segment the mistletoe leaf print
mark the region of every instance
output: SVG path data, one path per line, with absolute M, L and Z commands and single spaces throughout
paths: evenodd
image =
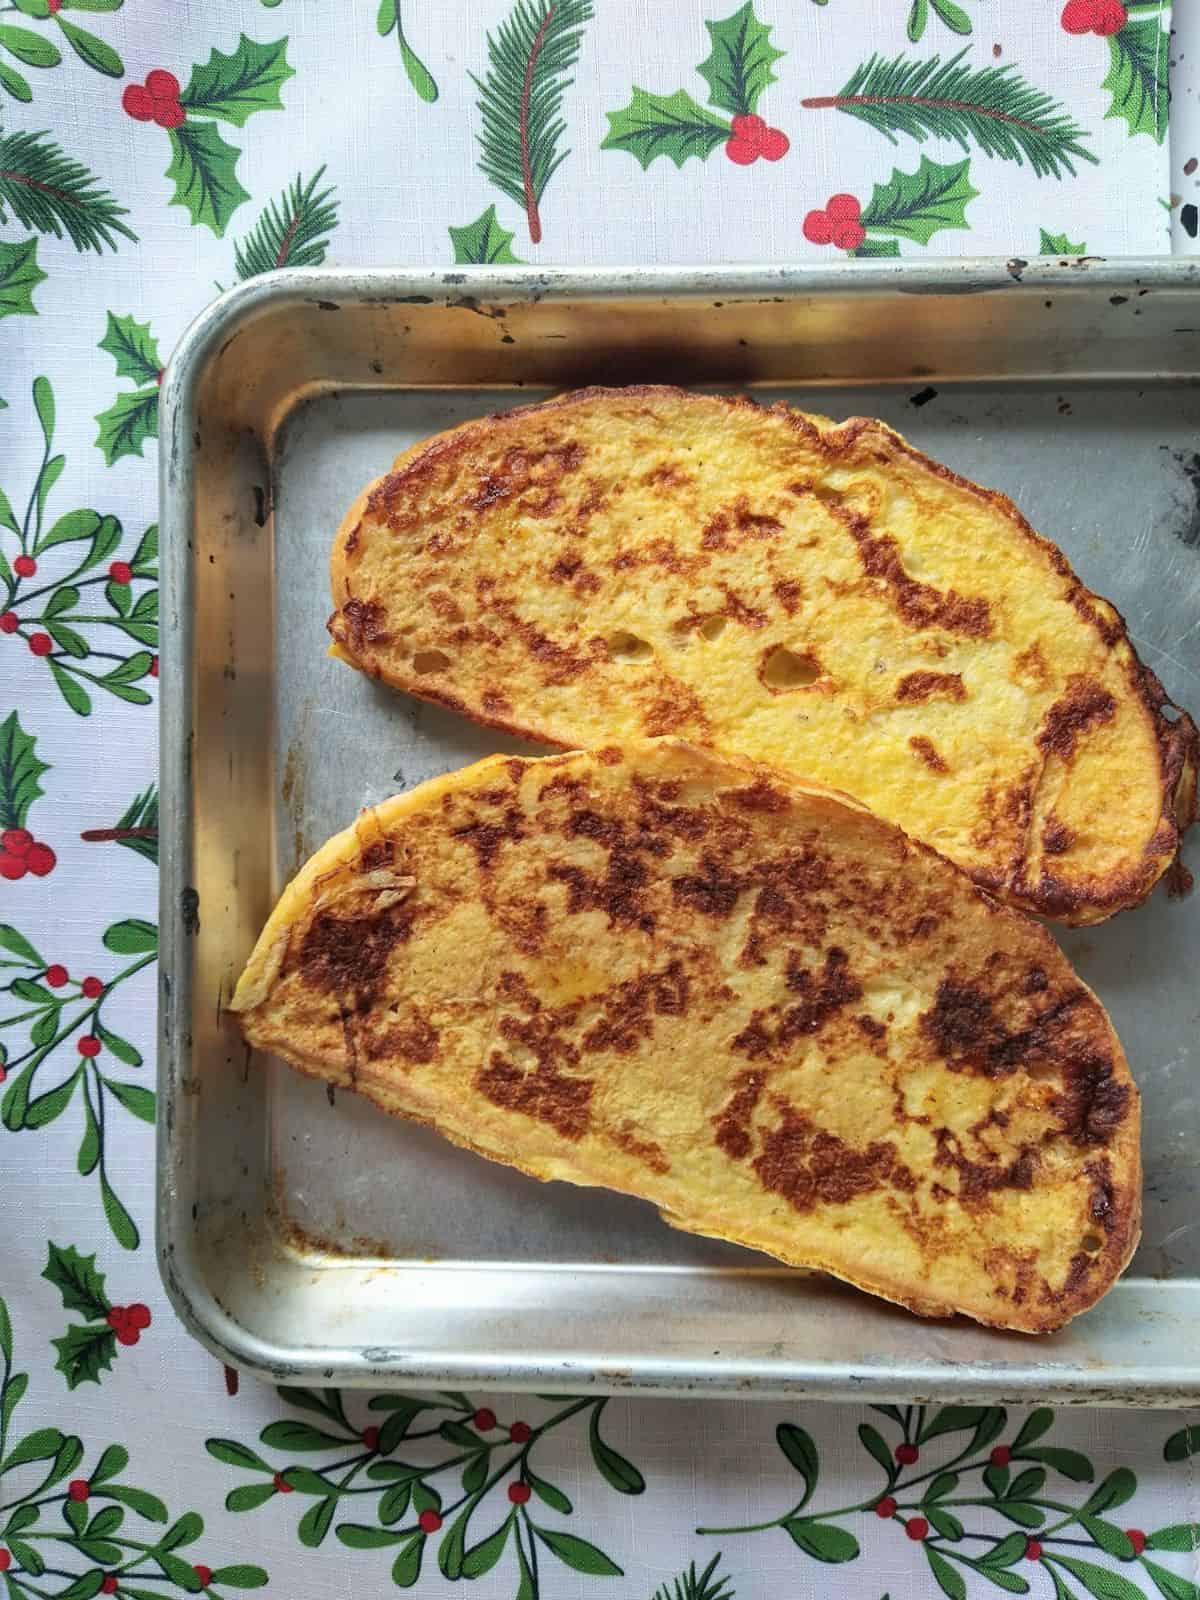
M 635 86 L 629 106 L 608 115 L 610 128 L 600 148 L 624 150 L 633 155 L 645 170 L 656 157 L 667 157 L 679 167 L 692 156 L 702 160 L 731 139 L 730 124 L 698 104 L 686 90 L 680 89 L 670 96 L 657 95 Z
M 587 1413 L 594 1460 L 598 1440 L 607 1461 L 621 1466 L 601 1473 L 619 1493 L 638 1494 L 645 1488 L 641 1473 L 602 1438 L 599 1421 L 608 1402 L 602 1398 L 540 1400 L 551 1408 L 540 1420 L 502 1423 L 489 1405 L 476 1406 L 466 1395 L 448 1392 L 435 1396 L 375 1395 L 367 1411 L 387 1414 L 383 1423 L 363 1426 L 348 1416 L 345 1396 L 336 1390 L 279 1389 L 282 1399 L 322 1421 L 291 1419 L 271 1423 L 260 1433 L 260 1444 L 284 1458 L 274 1461 L 235 1440 L 211 1437 L 205 1446 L 212 1457 L 256 1477 L 229 1490 L 225 1507 L 232 1512 L 250 1511 L 292 1492 L 312 1500 L 297 1524 L 299 1542 L 312 1549 L 323 1543 L 342 1505 L 362 1517 L 370 1497 L 377 1497 L 374 1522 L 338 1520 L 334 1536 L 349 1549 L 386 1551 L 394 1585 L 411 1588 L 420 1578 L 428 1544 L 435 1543 L 437 1568 L 449 1582 L 482 1576 L 508 1557 L 515 1567 L 518 1600 L 540 1600 L 542 1570 L 546 1554 L 573 1571 L 594 1576 L 621 1576 L 623 1570 L 598 1546 L 568 1530 L 546 1524 L 530 1510 L 534 1498 L 560 1516 L 572 1515 L 571 1501 L 532 1465 L 542 1439 Z M 331 1458 L 317 1469 L 287 1461 L 294 1452 Z M 715 1591 L 702 1600 L 727 1600 Z
M 37 284 L 45 280 L 47 276 L 37 265 L 37 239 L 32 237 L 13 246 L 0 241 L 0 318 L 19 314 L 32 315 L 36 314 L 32 293 Z
M 511 243 L 514 235 L 499 224 L 493 203 L 474 222 L 458 228 L 448 227 L 456 264 L 520 264 L 520 259 L 512 252 Z
M 1045 256 L 1080 256 L 1087 253 L 1086 242 L 1073 243 L 1069 240 L 1065 232 L 1054 234 L 1043 228 L 1040 232 L 1040 238 L 1038 254 Z
M 113 825 L 84 830 L 80 836 L 85 843 L 116 843 L 128 848 L 157 865 L 159 832 L 158 824 L 159 806 L 157 785 L 152 784 L 144 793 L 137 795 Z
M 1190 1580 L 1148 1559 L 1146 1553 L 1200 1549 L 1200 1524 L 1176 1524 L 1149 1531 L 1137 1526 L 1123 1528 L 1104 1515 L 1133 1500 L 1138 1488 L 1136 1474 L 1118 1467 L 1091 1491 L 1071 1491 L 1069 1484 L 1094 1480 L 1092 1464 L 1076 1450 L 1035 1443 L 1055 1425 L 1056 1414 L 1047 1407 L 1032 1411 L 1009 1443 L 997 1443 L 1009 1425 L 1005 1408 L 974 1406 L 873 1406 L 896 1432 L 891 1441 L 870 1423 L 859 1425 L 860 1442 L 884 1475 L 877 1489 L 856 1505 L 806 1511 L 817 1483 L 819 1456 L 806 1431 L 786 1423 L 776 1431 L 779 1446 L 804 1479 L 804 1496 L 774 1519 L 728 1528 L 700 1528 L 698 1533 L 724 1535 L 782 1531 L 805 1557 L 828 1564 L 852 1561 L 859 1556 L 859 1540 L 846 1524 L 874 1516 L 905 1537 L 898 1550 L 919 1550 L 938 1591 L 952 1600 L 965 1600 L 985 1585 L 1013 1594 L 1028 1594 L 1037 1571 L 1058 1600 L 1080 1600 L 1074 1582 L 1095 1600 L 1149 1600 L 1150 1591 L 1135 1580 L 1139 1569 L 1167 1600 L 1200 1600 L 1200 1590 Z M 1184 1459 L 1179 1434 L 1167 1440 L 1166 1459 Z M 1066 1488 L 1051 1479 L 1052 1473 L 1066 1481 Z
M 908 8 L 906 31 L 910 41 L 917 42 L 923 37 L 931 13 L 951 31 L 960 35 L 971 35 L 972 23 L 969 14 L 954 0 L 910 0 L 901 0 Z M 823 6 L 828 4 L 830 0 L 812 0 L 815 4 Z
M 411 47 L 404 32 L 400 14 L 400 0 L 381 0 L 377 16 L 377 31 L 381 37 L 387 37 L 394 29 L 397 33 L 402 62 L 409 82 L 422 100 L 432 103 L 438 99 L 438 86 L 425 64 Z
M 59 1290 L 65 1311 L 78 1311 L 86 1320 L 84 1324 L 71 1324 L 63 1336 L 49 1341 L 60 1354 L 54 1368 L 63 1374 L 69 1390 L 84 1382 L 100 1383 L 102 1372 L 110 1370 L 119 1347 L 136 1345 L 153 1320 L 149 1308 L 141 1301 L 127 1306 L 114 1306 L 105 1291 L 105 1276 L 95 1268 L 96 1255 L 84 1257 L 72 1246 L 61 1247 L 48 1242 L 48 1262 L 41 1275 Z
M 106 332 L 98 347 L 114 357 L 118 376 L 130 377 L 135 383 L 146 387 L 120 393 L 112 406 L 96 416 L 100 431 L 95 442 L 104 454 L 107 467 L 128 454 L 142 457 L 142 446 L 147 438 L 157 438 L 159 397 L 162 369 L 156 341 L 151 334 L 149 324 L 138 324 L 132 316 L 118 317 L 108 311 Z
M 23 227 L 59 238 L 67 236 L 78 251 L 117 249 L 117 234 L 135 242 L 138 236 L 120 219 L 128 213 L 86 167 L 69 156 L 44 132 L 15 132 L 4 134 L 0 129 L 0 225 L 8 221 L 6 207 Z
M 480 170 L 525 212 L 531 243 L 538 244 L 542 237 L 540 203 L 551 177 L 570 152 L 558 149 L 566 126 L 561 114 L 563 93 L 573 80 L 568 76 L 578 60 L 584 26 L 593 16 L 591 0 L 517 0 L 508 18 L 487 41 L 489 68 L 486 78 L 471 77 L 480 93 Z
M 58 35 L 84 64 L 106 76 L 118 78 L 123 75 L 124 67 L 119 52 L 92 32 L 62 15 L 70 0 L 17 0 L 15 7 L 27 20 L 49 22 Z M 61 64 L 63 57 L 53 40 L 25 26 L 0 23 L 0 85 L 15 99 L 26 103 L 32 99 L 32 89 L 25 77 L 4 60 L 5 53 L 26 66 L 38 69 L 52 68 Z M 107 0 L 101 4 L 89 3 L 85 0 L 74 0 L 76 10 L 119 10 L 124 0 Z
M 227 55 L 213 47 L 208 62 L 193 66 L 186 88 L 181 89 L 177 76 L 161 67 L 149 72 L 143 84 L 128 86 L 122 97 L 123 108 L 136 122 L 153 123 L 167 131 L 172 155 L 165 175 L 176 185 L 171 203 L 184 206 L 195 225 L 205 226 L 221 238 L 234 212 L 249 196 L 235 173 L 240 150 L 223 139 L 213 118 L 241 127 L 255 112 L 282 108 L 281 85 L 295 73 L 286 60 L 287 38 L 268 43 L 256 43 L 243 34 L 235 51 Z
M 667 157 L 679 168 L 690 158 L 705 160 L 720 146 L 735 165 L 752 166 L 760 157 L 772 163 L 781 159 L 791 146 L 782 130 L 769 126 L 754 110 L 762 93 L 777 78 L 771 67 L 784 53 L 769 45 L 770 27 L 758 21 L 749 2 L 724 21 L 706 23 L 713 45 L 710 54 L 697 70 L 709 85 L 709 103 L 734 116 L 729 120 L 699 105 L 685 89 L 663 96 L 634 86 L 629 106 L 607 114 L 610 126 L 600 148 L 623 150 L 634 156 L 644 170 L 658 157 Z
M 323 165 L 305 183 L 300 174 L 278 199 L 270 202 L 249 234 L 235 245 L 235 270 L 239 280 L 287 266 L 314 266 L 324 262 L 329 243 L 329 237 L 337 225 L 338 203 L 333 186 L 321 190 L 319 186 L 326 170 Z
M 38 1427 L 20 1436 L 14 1424 L 30 1387 L 27 1373 L 14 1371 L 14 1336 L 8 1308 L 0 1297 L 0 1494 L 5 1520 L 0 1529 L 0 1569 L 8 1600 L 88 1600 L 97 1595 L 116 1595 L 131 1600 L 161 1600 L 164 1593 L 205 1594 L 216 1600 L 227 1600 L 226 1590 L 264 1587 L 269 1581 L 266 1570 L 246 1562 L 214 1567 L 176 1554 L 185 1546 L 197 1547 L 205 1532 L 202 1517 L 190 1511 L 173 1520 L 159 1496 L 123 1479 L 131 1457 L 124 1445 L 112 1443 L 92 1455 L 81 1438 L 53 1426 Z M 131 1333 L 149 1322 L 149 1312 L 143 1305 L 111 1309 L 139 1314 L 128 1324 Z M 52 1267 L 57 1247 L 50 1245 Z
M 929 137 L 951 139 L 967 152 L 974 143 L 984 155 L 1020 165 L 1028 162 L 1035 175 L 1061 178 L 1064 171 L 1073 176 L 1075 159 L 1097 164 L 1098 158 L 1085 146 L 1086 133 L 1053 97 L 1025 81 L 1012 65 L 975 67 L 966 62 L 966 50 L 944 62 L 936 55 L 922 62 L 902 55 L 891 60 L 874 55 L 856 69 L 838 94 L 804 98 L 802 107 L 813 110 L 835 109 L 864 122 L 896 144 L 902 135 L 923 143 Z
M 63 454 L 52 454 L 55 423 L 54 395 L 47 378 L 39 377 L 33 384 L 33 398 L 44 441 L 42 461 L 20 522 L 0 490 L 0 525 L 17 539 L 17 552 L 10 562 L 0 538 L 0 645 L 23 643 L 36 660 L 44 661 L 65 702 L 79 715 L 90 715 L 95 688 L 130 704 L 148 705 L 152 698 L 140 681 L 158 674 L 158 660 L 151 650 L 158 642 L 157 530 L 147 530 L 128 559 L 116 557 L 125 536 L 119 520 L 86 507 L 69 512 L 48 525 L 45 514 L 48 497 L 66 462 Z M 62 546 L 75 545 L 64 568 Z M 125 648 L 106 648 L 114 641 Z
M 785 54 L 769 43 L 771 27 L 757 20 L 750 0 L 746 4 L 724 21 L 704 23 L 712 41 L 711 54 L 696 69 L 709 85 L 709 104 L 739 116 L 754 113 L 763 90 L 778 79 L 771 66 Z
M 46 963 L 37 949 L 14 927 L 0 923 L 0 1084 L 5 1085 L 0 1103 L 0 1124 L 8 1133 L 37 1132 L 57 1121 L 73 1101 L 81 1107 L 83 1132 L 76 1163 L 81 1177 L 97 1176 L 102 1208 L 114 1236 L 126 1249 L 135 1249 L 140 1241 L 137 1227 L 113 1188 L 106 1165 L 106 1132 L 118 1106 L 143 1121 L 154 1121 L 154 1092 L 117 1075 L 108 1059 L 134 1070 L 144 1065 L 139 1051 L 113 1027 L 105 1011 L 122 985 L 157 958 L 157 929 L 151 924 L 132 919 L 109 926 L 102 939 L 107 951 L 135 957 L 106 980 L 94 974 L 74 979 L 62 963 Z M 65 1072 L 47 1089 L 43 1079 Z
M 17 847 L 26 855 L 33 844 L 32 836 L 16 841 L 10 837 L 14 832 L 28 834 L 26 826 L 32 804 L 44 793 L 38 780 L 50 769 L 49 764 L 38 759 L 36 752 L 36 739 L 22 729 L 15 709 L 0 724 L 0 830 L 3 852 L 0 856 L 0 876 L 8 876 L 5 866 L 5 857 Z
M 1160 145 L 1166 140 L 1169 123 L 1169 34 L 1158 14 L 1147 17 L 1131 17 L 1119 30 L 1109 36 L 1110 69 L 1101 86 L 1112 96 L 1106 118 L 1118 118 L 1126 121 L 1131 135 L 1146 133 Z

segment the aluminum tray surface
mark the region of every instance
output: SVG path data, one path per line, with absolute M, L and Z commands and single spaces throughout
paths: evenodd
M 1004 490 L 1126 616 L 1139 652 L 1181 704 L 1200 708 L 1200 486 L 1199 289 L 1173 267 L 1010 270 L 1002 266 L 913 278 L 728 274 L 700 287 L 663 274 L 638 274 L 621 295 L 610 278 L 298 274 L 224 298 L 185 340 L 168 376 L 163 518 L 170 565 L 164 715 L 164 922 L 160 1245 L 165 1281 L 187 1323 L 223 1360 L 293 1382 L 644 1386 L 661 1390 L 1179 1404 L 1200 1397 L 1200 1098 L 1196 1095 L 1200 896 L 1152 901 L 1102 927 L 1058 933 L 1068 954 L 1111 1011 L 1145 1096 L 1144 1242 L 1127 1276 L 1096 1310 L 1044 1341 L 924 1322 L 822 1278 L 791 1272 L 743 1249 L 671 1231 L 648 1205 L 606 1192 L 535 1183 L 247 1052 L 221 1005 L 280 886 L 306 855 L 365 806 L 497 748 L 533 750 L 371 682 L 325 656 L 330 536 L 357 491 L 414 440 L 569 382 L 636 377 L 738 387 L 833 415 L 876 414 L 966 476 Z

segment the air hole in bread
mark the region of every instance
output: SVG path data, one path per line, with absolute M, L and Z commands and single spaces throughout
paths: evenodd
M 708 617 L 700 626 L 698 631 L 705 640 L 714 641 L 722 634 L 726 626 L 726 620 L 724 616 L 719 614 Z
M 610 658 L 615 660 L 630 661 L 643 661 L 653 656 L 653 648 L 647 640 L 624 630 L 611 634 L 607 641 Z
M 814 656 L 807 652 L 799 652 L 784 646 L 777 646 L 766 654 L 759 674 L 765 686 L 773 692 L 785 692 L 809 686 L 821 676 L 820 664 Z
M 1091 1233 L 1084 1235 L 1081 1242 L 1082 1248 L 1086 1253 L 1095 1254 L 1099 1252 L 1103 1247 L 1104 1241 L 1102 1237 L 1096 1234 Z
M 427 675 L 444 671 L 450 667 L 451 663 L 450 658 L 442 652 L 437 650 L 418 651 L 413 658 L 413 670 L 419 675 Z

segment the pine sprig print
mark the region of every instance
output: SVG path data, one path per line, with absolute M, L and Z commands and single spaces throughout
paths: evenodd
M 1135 1580 L 1142 1573 L 1167 1600 L 1200 1600 L 1200 1586 L 1149 1558 L 1148 1552 L 1193 1552 L 1200 1548 L 1200 1523 L 1175 1524 L 1152 1530 L 1121 1526 L 1111 1515 L 1133 1499 L 1138 1487 L 1134 1472 L 1119 1466 L 1096 1485 L 1093 1463 L 1079 1451 L 1045 1442 L 1056 1422 L 1049 1407 L 1030 1411 L 1008 1442 L 1000 1442 L 1010 1423 L 1003 1407 L 955 1405 L 940 1407 L 883 1405 L 870 1408 L 893 1427 L 889 1439 L 870 1421 L 858 1425 L 859 1443 L 882 1474 L 878 1487 L 858 1504 L 811 1510 L 820 1482 L 820 1453 L 809 1432 L 788 1421 L 776 1428 L 777 1445 L 800 1479 L 793 1505 L 775 1518 L 735 1527 L 701 1528 L 698 1533 L 724 1536 L 781 1531 L 804 1556 L 830 1565 L 851 1562 L 861 1554 L 858 1537 L 844 1524 L 858 1518 L 878 1518 L 920 1551 L 936 1589 L 950 1600 L 967 1600 L 968 1591 L 1029 1594 L 1032 1576 L 1052 1586 L 1056 1600 L 1080 1600 L 1076 1584 L 1093 1600 L 1148 1600 L 1153 1591 Z M 1167 1439 L 1166 1460 L 1185 1460 L 1190 1442 L 1186 1430 Z
M 541 1472 L 538 1448 L 547 1434 L 585 1419 L 592 1463 L 613 1490 L 628 1496 L 643 1493 L 642 1474 L 604 1438 L 601 1428 L 606 1399 L 540 1396 L 530 1402 L 548 1407 L 541 1419 L 502 1423 L 494 1411 L 458 1392 L 375 1395 L 367 1406 L 383 1420 L 364 1426 L 349 1417 L 344 1396 L 336 1390 L 279 1389 L 280 1397 L 307 1415 L 271 1423 L 259 1435 L 273 1459 L 233 1439 L 209 1438 L 205 1447 L 214 1458 L 255 1477 L 231 1489 L 225 1501 L 229 1512 L 247 1512 L 293 1492 L 311 1501 L 299 1519 L 297 1537 L 308 1549 L 320 1546 L 332 1532 L 349 1549 L 386 1551 L 394 1586 L 411 1589 L 433 1561 L 448 1582 L 481 1577 L 506 1557 L 515 1573 L 517 1600 L 539 1600 L 543 1575 L 551 1560 L 589 1576 L 622 1576 L 622 1569 L 600 1548 L 546 1518 L 571 1516 L 572 1501 Z M 709 1593 L 702 1600 L 729 1600 L 726 1595 Z M 299 1453 L 314 1462 L 314 1466 L 297 1464 Z
M 117 249 L 117 235 L 136 242 L 137 236 L 122 219 L 128 213 L 88 168 L 64 152 L 45 131 L 0 133 L 0 225 L 8 221 L 6 207 L 23 227 L 59 238 L 67 236 L 78 251 Z
M 487 41 L 490 68 L 483 79 L 471 76 L 480 93 L 480 170 L 524 211 L 532 244 L 542 239 L 540 204 L 552 175 L 570 152 L 559 147 L 567 126 L 561 115 L 563 94 L 573 80 L 568 76 L 578 60 L 584 26 L 593 16 L 591 0 L 517 0 L 509 17 Z
M 158 863 L 159 819 L 159 801 L 157 785 L 153 784 L 144 793 L 138 794 L 112 826 L 92 828 L 83 831 L 80 836 L 85 843 L 117 843 L 131 850 L 154 863 Z
M 655 1592 L 651 1600 L 734 1600 L 734 1593 L 729 1576 L 716 1572 L 722 1558 L 719 1551 L 698 1575 L 694 1561 L 669 1584 L 661 1585 Z
M 210 1553 L 197 1544 L 205 1533 L 202 1517 L 190 1511 L 173 1520 L 159 1496 L 123 1478 L 131 1457 L 121 1444 L 110 1444 L 92 1457 L 82 1438 L 48 1425 L 18 1433 L 18 1414 L 30 1388 L 29 1374 L 16 1370 L 14 1330 L 6 1302 L 0 1297 L 0 1566 L 7 1600 L 88 1600 L 97 1595 L 117 1595 L 119 1600 L 160 1600 L 166 1595 L 203 1593 L 215 1600 L 226 1600 L 227 1591 L 261 1588 L 269 1582 L 266 1570 L 244 1562 L 213 1567 L 194 1557 Z M 45 1276 L 70 1297 L 86 1281 L 103 1296 L 103 1280 L 76 1251 L 49 1246 L 50 1258 Z M 143 1305 L 111 1309 L 138 1313 L 134 1321 L 148 1326 L 149 1312 Z M 47 1396 L 38 1397 L 41 1416 L 49 1412 Z
M 890 60 L 875 55 L 857 68 L 838 94 L 804 98 L 802 106 L 810 110 L 837 109 L 868 124 L 896 144 L 900 135 L 922 142 L 930 137 L 952 139 L 966 152 L 974 144 L 987 156 L 1019 164 L 1028 163 L 1037 176 L 1075 174 L 1074 160 L 1096 163 L 1098 159 L 1085 143 L 1086 133 L 1051 95 L 1026 82 L 1011 65 L 975 67 L 966 62 L 964 51 L 944 62 L 938 55 L 921 62 L 902 55 Z
M 137 1249 L 140 1236 L 134 1220 L 116 1192 L 107 1164 L 107 1140 L 112 1118 L 122 1109 L 142 1121 L 154 1123 L 155 1092 L 117 1073 L 119 1067 L 140 1069 L 144 1060 L 134 1045 L 114 1030 L 108 1008 L 122 986 L 157 958 L 157 928 L 139 918 L 113 923 L 102 936 L 106 952 L 131 959 L 106 981 L 94 973 L 75 979 L 61 963 L 50 961 L 14 926 L 0 923 L 0 1126 L 10 1134 L 35 1133 L 56 1123 L 73 1103 L 80 1108 L 84 1125 L 75 1165 L 81 1177 L 97 1176 L 102 1211 L 115 1238 L 125 1249 Z M 47 1088 L 48 1075 L 56 1080 Z
M 235 244 L 235 270 L 239 281 L 286 266 L 314 266 L 324 262 L 329 244 L 329 237 L 338 224 L 338 204 L 334 187 L 319 188 L 326 169 L 323 165 L 305 182 L 299 173 L 287 190 L 264 209 L 258 221 L 245 238 Z

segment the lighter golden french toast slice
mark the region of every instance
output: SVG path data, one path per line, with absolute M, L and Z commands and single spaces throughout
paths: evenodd
M 1136 656 L 1115 608 L 1085 589 L 1058 549 L 1032 531 L 1011 502 L 938 466 L 881 423 L 857 417 L 840 425 L 786 408 L 649 387 L 588 390 L 465 425 L 410 452 L 360 497 L 339 530 L 332 554 L 334 652 L 371 675 L 492 725 L 569 748 L 668 732 L 730 749 L 849 791 L 1012 903 L 1073 924 L 1100 920 L 1142 899 L 1170 864 L 1195 810 L 1197 732 L 1188 717 L 1166 720 L 1162 688 Z
M 376 806 L 324 846 L 285 889 L 238 984 L 233 1006 L 252 1045 L 532 1177 L 606 1186 L 650 1200 L 674 1226 L 744 1244 L 798 1266 L 819 1268 L 924 1315 L 965 1314 L 987 1324 L 1033 1332 L 1055 1329 L 1100 1298 L 1129 1260 L 1139 1234 L 1139 1097 L 1107 1015 L 1039 923 L 999 905 L 951 864 L 846 797 L 670 738 L 532 760 L 496 756 Z

